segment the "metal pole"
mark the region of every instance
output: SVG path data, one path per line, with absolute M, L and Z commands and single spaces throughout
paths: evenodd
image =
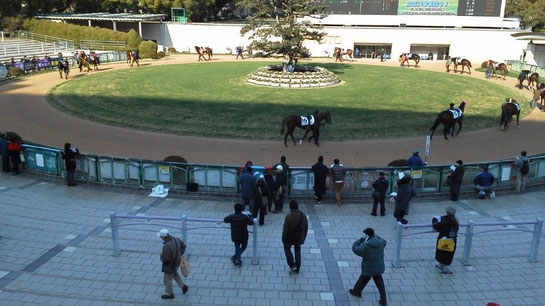
M 182 233 L 182 239 L 186 245 L 188 244 L 187 241 L 187 218 L 185 214 L 181 216 L 182 221 L 181 219 L 182 225 L 181 223 Z
M 259 262 L 257 248 L 258 250 L 258 228 L 257 223 L 258 225 L 258 220 L 259 219 L 255 218 L 253 220 L 253 256 L 252 263 L 253 265 L 257 265 Z
M 533 262 L 537 262 L 537 258 L 539 247 L 539 245 L 542 233 L 543 225 L 543 219 L 541 218 L 536 218 L 536 223 L 534 227 L 534 231 L 533 236 L 529 259 Z
M 466 229 L 466 233 L 464 246 L 462 263 L 467 266 L 471 265 L 470 262 L 470 257 L 472 245 L 472 241 L 474 229 L 474 222 L 471 220 L 467 220 L 468 225 Z
M 119 256 L 120 254 L 119 246 L 118 233 L 117 221 L 116 216 L 116 212 L 112 212 L 110 215 L 110 219 L 111 221 L 110 223 L 112 236 L 113 252 L 113 256 Z
M 402 230 L 403 226 L 401 222 L 398 221 L 396 224 L 396 238 L 395 236 L 396 243 L 394 256 L 394 260 L 392 264 L 394 268 L 400 268 L 400 256 L 402 237 Z

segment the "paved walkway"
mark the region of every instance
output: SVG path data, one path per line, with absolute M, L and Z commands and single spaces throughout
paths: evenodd
M 342 142 L 324 141 L 319 148 L 309 144 L 284 148 L 280 135 L 277 141 L 258 141 L 206 138 L 170 135 L 139 131 L 105 125 L 76 118 L 52 108 L 47 102 L 45 97 L 50 88 L 65 81 L 59 79 L 56 72 L 37 75 L 0 86 L 0 111 L 2 115 L 1 130 L 10 130 L 18 132 L 24 139 L 59 148 L 67 141 L 71 143 L 83 152 L 111 156 L 161 160 L 170 155 L 180 155 L 193 163 L 229 164 L 238 165 L 250 159 L 256 164 L 270 164 L 278 160 L 281 155 L 287 156 L 289 165 L 305 166 L 314 164 L 318 155 L 322 155 L 329 162 L 338 157 L 348 167 L 375 166 L 384 166 L 394 159 L 408 158 L 414 148 L 424 149 L 425 137 L 379 140 L 350 141 Z M 446 141 L 437 136 L 432 143 L 432 153 L 428 160 L 429 164 L 450 164 L 459 159 L 467 163 L 513 158 L 523 149 L 532 154 L 545 153 L 545 142 L 541 133 L 537 132 L 545 130 L 545 114 L 536 110 L 522 120 L 520 129 L 513 128 L 504 133 L 498 131 L 496 127 L 470 132 L 463 132 L 457 137 Z M 196 62 L 196 55 L 171 56 L 161 61 L 146 62 L 146 65 L 158 65 Z M 421 69 L 444 72 L 444 63 L 423 61 Z M 398 66 L 397 61 L 359 60 L 355 64 Z M 102 70 L 127 69 L 126 63 L 103 65 Z M 488 81 L 514 88 L 516 80 L 508 77 L 507 81 L 493 80 Z M 220 55 L 214 57 L 214 61 L 233 61 L 236 57 Z M 459 76 L 484 79 L 484 73 L 475 72 L 471 75 Z M 79 73 L 73 69 L 74 77 L 84 77 L 85 73 Z M 315 61 L 333 62 L 331 59 L 311 59 Z M 531 92 L 524 90 L 528 97 Z M 203 62 L 203 66 L 213 62 Z M 523 107 L 528 107 L 524 100 Z
M 8 305 L 35 304 L 65 305 L 170 304 L 201 305 L 377 305 L 378 293 L 372 281 L 364 291 L 362 300 L 347 295 L 360 273 L 360 260 L 351 251 L 352 242 L 360 237 L 363 228 L 370 227 L 387 240 L 385 280 L 389 305 L 483 305 L 491 301 L 506 305 L 542 305 L 545 298 L 545 241 L 541 243 L 539 262 L 533 263 L 527 260 L 532 234 L 504 231 L 475 237 L 471 267 L 461 265 L 463 238 L 460 242 L 453 266 L 455 273 L 449 276 L 439 274 L 434 266 L 435 233 L 409 236 L 403 243 L 402 268 L 392 268 L 394 225 L 391 204 L 387 204 L 387 217 L 371 217 L 369 205 L 347 205 L 343 206 L 302 204 L 302 210 L 309 215 L 309 236 L 302 250 L 303 264 L 300 275 L 289 277 L 281 242 L 281 231 L 284 215 L 267 215 L 265 226 L 259 228 L 259 265 L 250 265 L 251 245 L 244 255 L 242 269 L 234 269 L 228 257 L 234 252 L 228 230 L 217 228 L 196 230 L 189 233 L 188 242 L 192 271 L 186 282 L 189 287 L 188 295 L 182 295 L 180 288 L 175 288 L 175 299 L 168 303 L 159 299 L 163 289 L 159 257 L 161 243 L 155 235 L 161 227 L 154 225 L 124 227 L 120 229 L 121 256 L 113 258 L 108 216 L 112 210 L 121 213 L 221 218 L 232 212 L 233 202 L 191 201 L 180 198 L 155 199 L 141 193 L 81 185 L 71 189 L 60 183 L 41 181 L 31 177 L 6 175 L 2 173 L 0 179 L 0 304 Z M 516 196 L 499 197 L 494 200 L 465 200 L 454 203 L 459 221 L 533 220 L 537 217 L 545 217 L 544 190 Z M 414 203 L 407 218 L 412 223 L 429 223 L 433 215 L 441 214 L 451 202 Z M 181 235 L 179 231 L 171 230 L 177 236 Z

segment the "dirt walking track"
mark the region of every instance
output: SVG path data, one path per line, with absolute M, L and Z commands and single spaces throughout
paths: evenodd
M 185 157 L 189 162 L 232 165 L 240 165 L 251 159 L 255 164 L 269 165 L 278 160 L 281 155 L 285 155 L 289 164 L 293 166 L 308 166 L 314 163 L 319 155 L 323 155 L 327 163 L 338 157 L 347 167 L 376 166 L 384 166 L 393 159 L 408 158 L 415 147 L 423 151 L 425 146 L 425 137 L 379 140 L 369 140 L 336 142 L 324 141 L 319 147 L 306 143 L 301 146 L 284 147 L 281 137 L 274 141 L 258 141 L 221 139 L 171 135 L 134 130 L 111 126 L 80 119 L 54 109 L 46 102 L 46 94 L 54 86 L 65 81 L 60 79 L 57 72 L 50 72 L 19 80 L 0 86 L 0 131 L 16 131 L 26 140 L 57 148 L 61 148 L 65 142 L 70 142 L 82 152 L 111 156 L 161 160 L 168 155 L 179 155 Z M 462 132 L 458 137 L 445 141 L 440 130 L 432 141 L 429 164 L 450 164 L 459 158 L 468 163 L 512 158 L 522 150 L 527 150 L 530 154 L 545 153 L 545 113 L 535 110 L 521 121 L 521 128 L 517 129 L 514 123 L 507 132 L 500 132 L 496 127 L 470 132 Z M 158 61 L 146 62 L 152 65 L 158 65 L 196 62 L 197 55 L 179 55 Z M 421 62 L 422 69 L 444 72 L 444 62 Z M 366 64 L 392 66 L 397 66 L 399 62 L 391 60 L 385 63 L 375 60 L 359 60 L 353 64 Z M 101 65 L 102 69 L 115 70 L 129 68 L 123 63 Z M 515 80 L 509 77 L 507 81 L 497 80 L 488 80 L 514 89 Z M 234 56 L 215 56 L 213 61 L 235 61 Z M 475 72 L 470 77 L 485 79 L 483 73 Z M 85 74 L 72 69 L 72 77 L 79 77 Z M 332 62 L 332 59 L 318 59 L 315 61 Z M 523 107 L 529 107 L 524 100 Z M 531 92 L 525 90 L 529 98 Z

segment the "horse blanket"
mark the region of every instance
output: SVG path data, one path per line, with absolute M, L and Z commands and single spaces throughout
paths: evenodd
M 461 58 L 456 58 L 456 62 L 458 65 L 461 64 L 463 59 Z
M 449 109 L 449 110 L 452 114 L 453 115 L 453 119 L 457 119 L 463 115 L 463 113 L 461 109 L 459 108 L 455 108 L 457 109 L 451 109 L 453 110 Z
M 502 63 L 498 62 L 495 62 L 494 65 L 494 69 L 498 69 L 498 66 Z
M 519 110 L 521 109 L 519 103 L 513 102 L 505 102 L 507 103 L 511 103 L 515 105 L 517 109 L 517 111 L 521 111 Z
M 310 126 L 314 124 L 315 123 L 315 119 L 313 115 L 309 115 L 307 116 L 300 116 L 301 120 L 301 126 Z

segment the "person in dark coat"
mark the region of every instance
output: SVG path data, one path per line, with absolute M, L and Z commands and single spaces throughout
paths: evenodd
M 240 176 L 239 180 L 241 187 L 241 195 L 244 207 L 244 210 L 248 206 L 251 213 L 254 207 L 253 194 L 253 189 L 257 180 L 252 172 L 251 166 L 246 165 L 243 172 Z
M 5 172 L 10 172 L 9 152 L 8 149 L 8 139 L 7 141 L 6 136 L 4 133 L 0 133 L 0 155 L 2 159 L 2 171 Z
M 275 209 L 272 213 L 281 213 L 283 210 L 283 203 L 286 191 L 287 191 L 287 176 L 285 171 L 282 165 L 278 164 L 275 168 L 276 169 L 275 188 Z
M 492 186 L 495 180 L 494 176 L 489 172 L 488 171 L 488 166 L 484 165 L 480 167 L 480 171 L 476 176 L 474 179 L 475 189 L 479 190 L 479 198 L 484 198 L 487 191 L 490 192 L 490 197 L 493 198 L 495 197 L 495 194 L 492 188 Z
M 453 207 L 446 208 L 446 215 L 441 217 L 436 216 L 432 218 L 433 229 L 439 232 L 436 243 L 436 250 L 435 259 L 439 262 L 436 266 L 441 272 L 443 274 L 450 274 L 454 273 L 448 268 L 452 263 L 456 249 L 457 241 L 457 236 L 459 228 L 459 222 L 455 215 L 456 211 Z M 453 242 L 453 247 L 449 248 L 445 246 L 446 242 L 445 240 L 449 240 Z
M 323 156 L 318 156 L 318 162 L 312 166 L 312 170 L 314 174 L 314 196 L 318 204 L 320 204 L 323 196 L 326 192 L 326 179 L 329 172 L 328 167 L 323 164 Z
M 235 213 L 230 215 L 224 218 L 224 223 L 230 223 L 231 229 L 231 239 L 234 244 L 235 248 L 235 255 L 231 257 L 231 262 L 239 268 L 242 266 L 241 256 L 247 247 L 249 236 L 247 226 L 254 224 L 253 220 L 248 216 L 242 213 L 243 205 L 237 202 L 234 207 Z
M 377 207 L 380 202 L 380 212 L 381 216 L 385 216 L 385 196 L 389 186 L 389 182 L 386 180 L 384 172 L 379 172 L 379 177 L 373 184 L 374 191 L 372 195 L 373 199 L 373 206 L 372 211 L 370 215 L 377 216 Z
M 387 305 L 385 287 L 382 275 L 385 271 L 384 256 L 384 249 L 386 245 L 386 241 L 375 234 L 373 228 L 368 228 L 363 231 L 365 236 L 354 242 L 352 249 L 354 253 L 362 258 L 361 268 L 362 272 L 353 289 L 348 290 L 350 294 L 357 297 L 361 297 L 361 292 L 372 277 L 380 294 L 379 305 Z
M 290 274 L 298 274 L 301 266 L 301 245 L 304 244 L 308 230 L 308 221 L 306 215 L 298 209 L 298 203 L 294 200 L 289 202 L 290 212 L 286 215 L 283 227 L 282 240 L 287 261 L 287 263 L 290 269 Z M 295 262 L 291 250 L 291 246 L 294 246 L 295 256 Z
M 414 189 L 411 185 L 406 183 L 402 183 L 398 188 L 396 197 L 395 198 L 395 207 L 394 216 L 398 222 L 400 222 L 403 224 L 407 224 L 408 222 L 404 217 L 407 213 L 409 207 L 409 203 L 412 198 L 417 195 Z
M 268 167 L 264 174 L 264 178 L 268 188 L 269 193 L 268 198 L 268 211 L 272 213 L 272 205 L 274 201 L 275 197 L 276 183 L 271 169 Z
M 264 179 L 264 175 L 262 173 L 258 179 L 254 188 L 253 194 L 254 198 L 254 208 L 252 212 L 253 218 L 256 218 L 259 211 L 259 224 L 261 227 L 264 223 L 264 218 L 267 209 L 269 196 L 269 190 L 267 185 Z
M 427 163 L 423 162 L 419 155 L 419 150 L 415 149 L 414 151 L 413 149 L 413 155 L 409 158 L 407 162 L 407 166 L 412 167 L 421 167 L 426 166 Z
M 451 193 L 450 200 L 453 201 L 458 201 L 460 190 L 463 180 L 463 178 L 465 171 L 462 160 L 457 160 L 456 162 L 457 164 L 452 174 L 451 173 L 452 183 L 450 187 L 450 195 Z
M 13 175 L 20 174 L 20 170 L 19 168 L 22 161 L 20 156 L 21 154 L 22 148 L 17 139 L 13 137 L 10 141 L 8 145 L 8 152 L 13 168 Z
M 65 143 L 64 147 L 64 151 L 62 153 L 62 157 L 65 161 L 66 176 L 67 180 L 67 185 L 70 186 L 76 186 L 77 184 L 74 179 L 74 175 L 76 168 L 77 164 L 76 163 L 76 159 L 79 154 L 79 150 L 76 148 L 72 148 L 70 143 Z
M 180 264 L 182 255 L 184 254 L 186 247 L 185 243 L 179 239 L 170 235 L 167 229 L 160 229 L 162 230 L 156 235 L 163 240 L 163 247 L 160 255 L 160 259 L 162 263 L 162 267 L 161 271 L 164 273 L 165 294 L 160 297 L 163 299 L 173 299 L 174 297 L 172 285 L 172 280 L 175 280 L 182 290 L 183 294 L 186 294 L 188 290 L 188 286 L 184 284 L 180 276 L 177 272 L 177 270 Z

